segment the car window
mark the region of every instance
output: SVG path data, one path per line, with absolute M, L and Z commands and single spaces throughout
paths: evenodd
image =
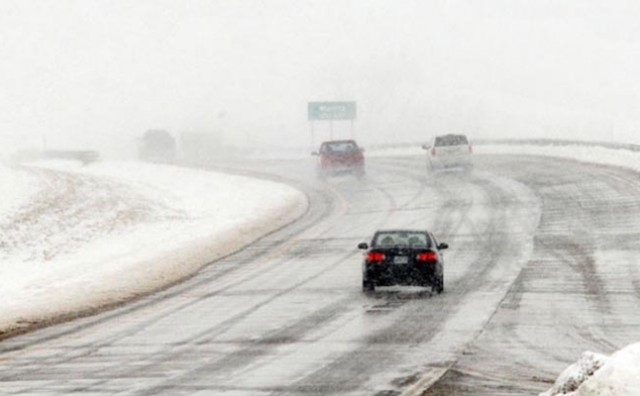
M 426 233 L 422 232 L 402 231 L 392 231 L 388 232 L 381 232 L 375 235 L 372 246 L 377 247 L 430 247 L 429 239 Z
M 326 153 L 347 153 L 357 151 L 358 149 L 357 145 L 353 142 L 334 142 L 330 143 L 326 143 L 321 147 L 321 152 Z
M 468 145 L 468 141 L 465 135 L 445 135 L 436 137 L 434 145 L 437 147 L 448 146 L 464 145 Z

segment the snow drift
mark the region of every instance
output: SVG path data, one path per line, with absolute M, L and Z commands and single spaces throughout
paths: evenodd
M 0 217 L 1 242 L 0 247 L 0 291 L 4 301 L 0 309 L 0 336 L 15 333 L 66 317 L 73 317 L 124 301 L 167 286 L 193 274 L 204 266 L 247 245 L 260 237 L 293 221 L 305 212 L 308 203 L 304 194 L 288 186 L 272 182 L 214 172 L 139 163 L 97 163 L 83 167 L 78 162 L 42 162 L 35 167 L 14 169 L 0 167 L 0 181 L 3 193 Z
M 628 346 L 618 351 L 609 357 L 589 352 L 585 352 L 578 362 L 571 365 L 560 375 L 551 389 L 539 395 L 542 396 L 636 396 L 640 395 L 640 342 Z

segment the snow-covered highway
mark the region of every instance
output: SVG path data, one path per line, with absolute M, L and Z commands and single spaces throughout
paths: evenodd
M 585 350 L 609 353 L 638 340 L 640 284 L 638 268 L 640 212 L 640 176 L 627 169 L 535 156 L 479 155 L 473 175 L 447 172 L 425 177 L 423 158 L 415 156 L 369 158 L 367 179 L 361 182 L 340 176 L 323 185 L 312 182 L 313 169 L 307 161 L 290 160 L 226 165 L 249 172 L 259 171 L 303 189 L 310 201 L 308 212 L 298 221 L 209 266 L 181 284 L 107 312 L 36 331 L 0 342 L 0 390 L 3 394 L 262 395 L 307 395 L 311 394 L 388 395 L 423 393 L 418 385 L 431 384 L 425 395 L 531 395 L 549 389 L 558 374 Z M 360 254 L 354 247 L 379 228 L 429 228 L 452 247 L 446 252 L 445 294 L 435 296 L 420 290 L 382 289 L 372 297 L 360 293 Z

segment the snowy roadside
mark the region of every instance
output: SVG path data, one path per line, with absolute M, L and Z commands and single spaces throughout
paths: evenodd
M 609 357 L 589 352 L 585 352 L 577 362 L 571 365 L 560 375 L 551 389 L 540 394 L 540 396 L 633 396 L 640 395 L 640 343 L 636 343 L 619 350 Z
M 0 291 L 4 301 L 0 309 L 0 336 L 66 317 L 70 317 L 124 301 L 163 287 L 190 275 L 217 258 L 232 253 L 262 236 L 293 221 L 306 211 L 307 201 L 304 194 L 286 185 L 244 177 L 168 166 L 137 163 L 97 163 L 87 166 L 67 161 L 51 161 L 20 170 L 0 167 L 0 181 L 3 193 L 0 208 L 0 278 Z
M 27 200 L 29 200 L 37 192 L 38 188 L 33 178 L 25 171 L 15 170 L 7 168 L 0 163 L 0 185 L 2 188 L 0 196 L 0 215 L 14 211 Z

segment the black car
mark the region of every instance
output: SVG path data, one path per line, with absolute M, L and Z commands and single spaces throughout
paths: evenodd
M 363 264 L 363 291 L 368 292 L 374 291 L 376 286 L 408 285 L 423 286 L 430 286 L 435 292 L 440 293 L 444 291 L 443 266 L 443 255 L 440 251 L 448 248 L 447 243 L 438 243 L 431 232 L 420 230 L 389 230 L 376 232 L 370 244 L 360 243 L 357 248 L 367 250 Z

